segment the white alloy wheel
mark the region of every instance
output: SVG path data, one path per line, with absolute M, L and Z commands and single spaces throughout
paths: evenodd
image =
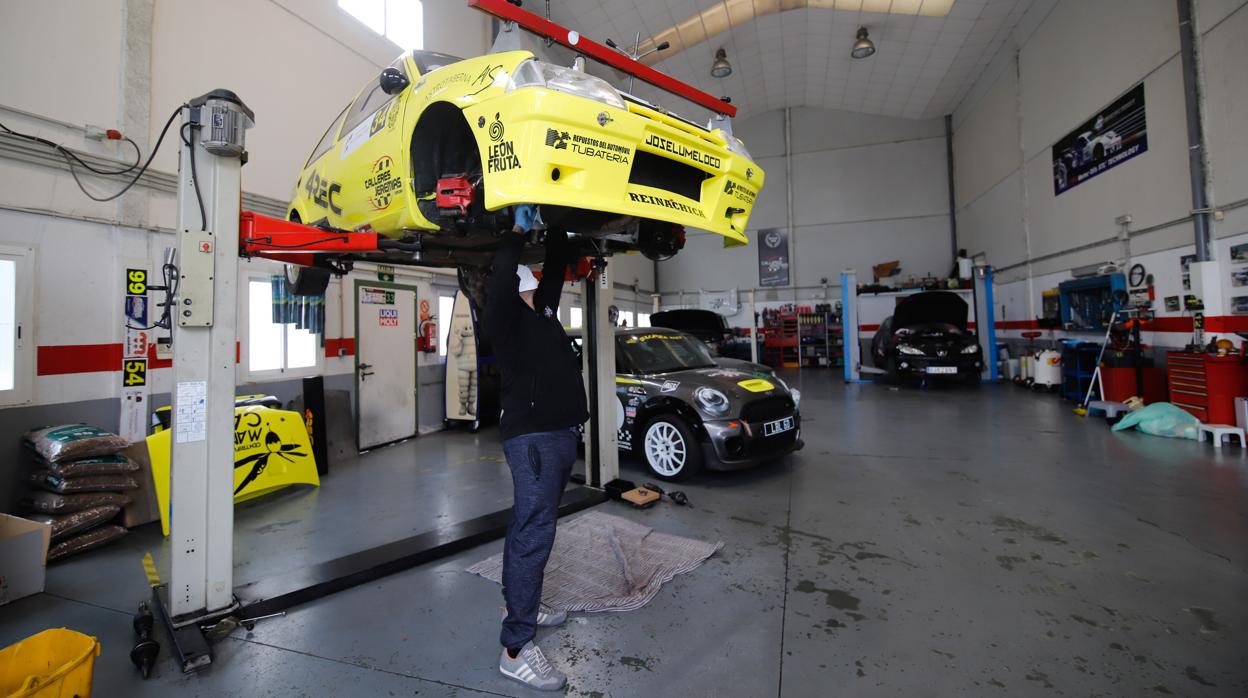
M 644 445 L 647 462 L 658 474 L 668 477 L 677 477 L 684 468 L 688 458 L 689 445 L 680 430 L 669 422 L 660 420 L 652 423 L 647 430 L 644 439 Z

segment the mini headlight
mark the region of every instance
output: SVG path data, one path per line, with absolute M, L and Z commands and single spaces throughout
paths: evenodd
M 695 392 L 695 398 L 701 408 L 708 413 L 717 416 L 721 416 L 727 413 L 730 405 L 727 397 L 720 391 L 714 388 L 704 386 L 699 388 Z
M 800 390 L 795 389 L 791 389 L 790 393 L 794 402 L 795 409 L 800 407 L 801 398 L 801 394 Z
M 978 352 L 980 348 L 978 344 L 972 344 L 964 347 L 961 351 L 962 354 L 973 354 Z
M 920 349 L 911 345 L 901 344 L 896 347 L 900 353 L 910 355 L 917 355 L 921 356 L 925 353 Z
M 533 59 L 528 59 L 517 66 L 513 72 L 507 88 L 508 92 L 527 87 L 543 86 L 550 89 L 594 100 L 622 109 L 626 108 L 625 103 L 619 92 L 606 81 L 583 72 Z

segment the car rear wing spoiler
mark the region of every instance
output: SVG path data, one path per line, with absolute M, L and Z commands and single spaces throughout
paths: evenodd
M 574 51 L 714 112 L 724 121 L 722 127 L 726 132 L 731 133 L 726 117 L 736 116 L 737 108 L 729 103 L 672 77 L 562 26 L 513 4 L 507 0 L 467 0 L 469 6 L 491 15 L 503 21 L 504 25 L 499 36 L 501 40 L 509 38 L 516 43 L 512 48 L 518 48 L 518 39 L 514 34 L 516 26 L 566 47 Z M 508 32 L 514 32 L 510 38 L 504 35 Z

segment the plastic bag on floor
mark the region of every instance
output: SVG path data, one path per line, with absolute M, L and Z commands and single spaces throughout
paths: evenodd
M 113 519 L 120 513 L 122 507 L 114 505 L 104 505 L 86 509 L 73 513 L 61 515 L 31 514 L 27 518 L 31 520 L 50 525 L 52 529 L 51 539 L 55 542 L 70 535 L 84 531 Z
M 1158 402 L 1128 413 L 1116 424 L 1112 427 L 1113 432 L 1120 431 L 1134 427 L 1147 434 L 1171 438 L 1198 440 L 1199 420 L 1184 410 L 1168 402 Z

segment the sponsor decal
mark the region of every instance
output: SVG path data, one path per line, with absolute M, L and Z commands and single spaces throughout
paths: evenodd
M 497 73 L 502 68 L 502 64 L 496 64 L 494 65 L 489 65 L 473 80 L 472 85 L 477 86 L 483 83 L 487 84 L 492 83 Z
M 389 110 L 386 126 L 387 130 L 392 130 L 396 124 L 400 109 L 398 103 L 394 102 Z
M 368 137 L 370 138 L 385 127 L 388 115 L 395 103 L 393 100 L 374 112 L 371 119 Z
M 299 450 L 300 446 L 295 443 L 284 443 L 278 430 L 272 428 L 265 424 L 262 415 L 258 412 L 235 413 L 235 470 L 248 467 L 247 474 L 234 490 L 234 495 L 238 494 L 264 472 L 270 459 L 275 456 L 279 457 L 289 462 L 294 462 L 294 457 L 305 457 L 309 455 Z
M 731 180 L 727 180 L 725 186 L 724 193 L 731 196 L 744 203 L 753 204 L 757 196 L 757 192 Z
M 629 336 L 625 341 L 626 344 L 634 344 L 640 342 L 681 340 L 683 336 L 652 333 L 650 334 Z M 617 378 L 617 383 L 624 381 L 632 383 L 639 383 L 639 381 Z
M 667 393 L 675 391 L 680 385 L 679 381 L 668 380 L 663 382 L 660 389 L 661 393 Z
M 579 134 L 571 134 L 567 131 L 559 131 L 548 127 L 545 140 L 546 145 L 557 150 L 565 150 L 570 149 L 580 155 L 627 165 L 630 161 L 631 149 L 626 146 Z
M 637 408 L 634 406 L 630 406 L 625 408 L 625 414 L 626 418 L 630 419 L 634 419 L 637 414 Z
M 515 154 L 514 141 L 507 140 L 489 146 L 488 155 L 488 172 L 501 172 L 521 168 L 521 162 Z
M 470 74 L 461 72 L 450 75 L 432 84 L 426 97 L 426 101 L 430 99 L 447 87 L 456 83 L 467 83 L 471 81 L 472 77 Z M 421 83 L 418 83 L 416 89 L 419 89 Z
M 500 113 L 496 113 L 494 119 L 490 124 L 489 129 L 489 136 L 491 141 L 496 143 L 501 141 L 505 133 L 505 128 L 500 118 Z
M 748 391 L 757 393 L 762 392 L 767 392 L 774 389 L 774 385 L 768 381 L 763 379 L 755 378 L 738 382 L 737 385 Z
M 699 217 L 705 217 L 704 212 L 698 207 L 685 204 L 670 198 L 630 192 L 629 196 L 632 201 L 638 202 L 671 209 Z
M 713 168 L 718 168 L 722 165 L 720 158 L 714 156 L 675 142 L 656 134 L 651 134 L 645 142 L 646 145 Z
M 146 295 L 126 295 L 124 302 L 124 308 L 127 324 L 132 324 L 138 326 L 148 326 L 148 308 Z
M 374 288 L 360 288 L 360 302 L 366 304 L 391 305 L 395 305 L 395 295 L 393 291 Z
M 633 450 L 631 430 L 625 429 L 619 429 L 617 432 L 618 447 L 622 450 L 630 451 Z
M 123 386 L 128 387 L 133 387 L 146 385 L 147 363 L 147 359 L 132 359 L 123 362 Z
M 627 394 L 632 395 L 646 395 L 646 391 L 644 387 L 638 385 L 628 386 Z
M 753 179 L 752 178 L 754 174 L 754 170 L 751 168 L 747 168 L 746 171 L 746 176 L 747 180 Z
M 765 287 L 789 285 L 789 251 L 787 231 L 779 229 L 765 229 L 759 231 L 758 235 L 760 242 L 758 246 L 759 264 L 759 285 Z
M 743 378 L 750 375 L 743 371 L 735 369 L 710 369 L 699 371 L 703 375 L 709 377 L 736 378 Z
M 126 293 L 129 295 L 146 295 L 147 291 L 147 273 L 146 269 L 136 269 L 132 268 L 127 270 L 127 288 Z
M 335 196 L 340 193 L 342 188 L 340 183 L 330 181 L 321 176 L 319 172 L 313 171 L 308 177 L 304 185 L 305 192 L 310 201 L 319 207 L 327 209 L 338 215 L 342 215 L 342 208 L 335 202 Z
M 629 398 L 628 406 L 632 407 L 636 407 L 641 403 L 642 397 L 638 395 L 634 395 Z
M 364 185 L 369 194 L 369 200 L 374 209 L 381 210 L 387 208 L 391 203 L 394 196 L 400 192 L 402 187 L 401 179 L 395 172 L 393 168 L 393 159 L 386 154 L 373 163 L 370 174 L 365 180 Z
M 379 326 L 399 326 L 399 314 L 397 308 L 381 308 L 378 310 Z

